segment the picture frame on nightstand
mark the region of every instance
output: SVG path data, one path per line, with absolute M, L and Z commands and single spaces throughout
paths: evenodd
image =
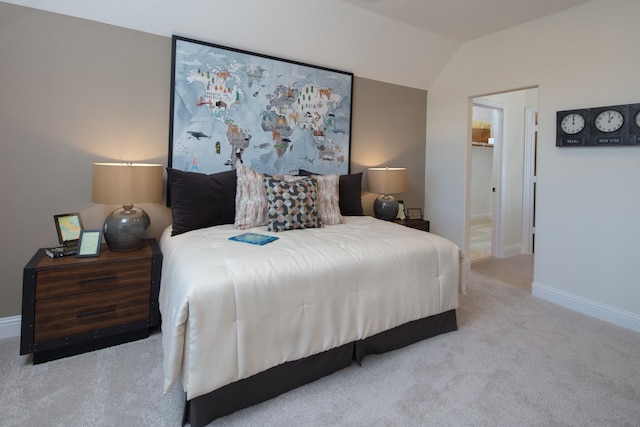
M 60 214 L 54 215 L 54 222 L 55 222 L 58 239 L 60 244 L 67 246 L 74 245 L 78 243 L 83 226 L 81 218 L 79 213 L 66 213 L 64 214 Z
M 406 211 L 406 219 L 409 220 L 422 220 L 423 218 L 423 213 L 421 208 L 407 208 Z
M 100 255 L 100 251 L 102 240 L 102 230 L 81 230 L 76 257 L 80 258 L 85 257 L 97 257 Z

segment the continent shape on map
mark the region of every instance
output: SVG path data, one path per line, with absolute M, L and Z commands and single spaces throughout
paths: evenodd
M 232 104 L 239 103 L 242 96 L 242 92 L 239 87 L 241 82 L 235 73 L 229 70 L 205 71 L 198 69 L 190 71 L 187 77 L 187 83 L 190 84 L 196 83 L 202 85 L 204 93 L 200 96 L 196 105 L 199 107 L 206 106 L 213 117 L 222 121 L 224 113 Z
M 230 159 L 225 162 L 226 165 L 231 165 L 235 168 L 238 162 L 243 163 L 242 155 L 246 148 L 249 146 L 252 135 L 247 131 L 234 124 L 230 119 L 226 121 L 227 128 L 226 137 L 232 149 Z
M 342 101 L 342 96 L 333 93 L 333 88 L 318 88 L 311 84 L 306 84 L 299 89 L 281 85 L 277 86 L 268 105 L 268 111 L 262 115 L 262 128 L 264 132 L 271 131 L 274 142 L 274 147 L 279 158 L 282 157 L 291 141 L 292 127 L 296 127 L 311 133 L 315 141 L 317 150 L 317 158 L 326 161 L 340 160 L 339 153 L 342 149 L 329 139 L 325 140 L 326 133 L 331 130 L 334 124 L 331 108 Z
M 282 158 L 291 142 L 290 138 L 293 132 L 293 130 L 283 115 L 278 115 L 269 111 L 265 111 L 262 115 L 261 126 L 262 130 L 266 132 L 271 132 L 271 136 L 273 140 L 273 147 L 278 158 Z

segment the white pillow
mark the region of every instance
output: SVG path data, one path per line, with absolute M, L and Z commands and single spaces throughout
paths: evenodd
M 341 214 L 339 204 L 339 174 L 333 174 L 329 175 L 311 175 L 316 180 L 317 190 L 316 202 L 319 215 L 321 220 L 324 225 L 331 225 L 342 224 L 345 222 L 344 218 Z
M 264 181 L 264 176 L 250 168 L 240 164 L 236 168 L 237 177 L 237 181 L 235 205 L 235 216 L 234 227 L 241 229 L 245 229 L 268 224 L 267 205 L 266 191 Z

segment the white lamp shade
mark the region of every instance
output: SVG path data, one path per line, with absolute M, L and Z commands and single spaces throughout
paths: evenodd
M 132 205 L 136 203 L 153 202 L 158 201 L 162 198 L 163 172 L 163 166 L 159 164 L 125 163 L 93 163 L 92 200 L 97 203 L 110 204 Z
M 368 174 L 369 190 L 374 193 L 384 194 L 386 195 L 406 192 L 407 187 L 407 172 L 406 168 L 368 168 Z

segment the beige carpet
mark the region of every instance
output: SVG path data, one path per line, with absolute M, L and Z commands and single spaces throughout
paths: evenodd
M 640 425 L 640 334 L 599 321 L 534 298 L 520 289 L 471 271 L 468 276 L 468 294 L 460 297 L 459 331 L 439 336 L 387 354 L 366 357 L 361 368 L 355 365 L 313 383 L 213 422 L 213 426 L 633 426 Z M 156 334 L 148 339 L 36 366 L 30 365 L 30 357 L 18 355 L 18 338 L 0 340 L 0 426 L 179 426 L 181 417 L 182 394 L 178 387 L 167 396 L 162 395 L 160 335 Z
M 472 270 L 484 275 L 510 284 L 528 293 L 531 293 L 531 287 L 533 280 L 534 255 L 528 254 L 521 254 L 501 259 L 493 258 L 487 258 L 471 263 Z

